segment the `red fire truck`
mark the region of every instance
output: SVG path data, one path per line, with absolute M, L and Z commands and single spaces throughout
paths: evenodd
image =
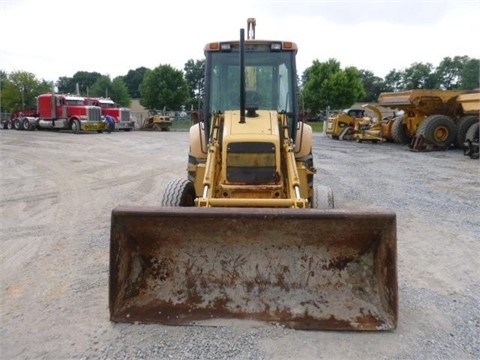
M 99 106 L 102 112 L 102 116 L 108 115 L 112 116 L 115 122 L 115 130 L 119 130 L 130 131 L 134 128 L 135 124 L 131 117 L 130 109 L 123 107 L 118 107 L 112 99 L 100 97 L 94 98 L 85 98 L 85 105 L 90 105 Z
M 107 129 L 107 124 L 103 121 L 100 107 L 96 106 L 85 105 L 85 98 L 77 95 L 48 93 L 37 96 L 37 107 L 36 112 L 28 114 L 24 114 L 13 121 L 13 127 L 19 130 L 51 129 L 64 130 L 72 130 L 75 134 L 84 131 L 93 131 L 102 132 Z

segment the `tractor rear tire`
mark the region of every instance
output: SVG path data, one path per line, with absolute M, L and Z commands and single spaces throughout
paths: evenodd
M 392 131 L 392 138 L 394 142 L 400 144 L 404 144 L 402 145 L 408 144 L 411 142 L 411 138 L 408 136 L 407 132 L 407 128 L 406 124 L 403 123 L 403 117 L 398 117 L 393 121 L 392 128 L 391 133 Z
M 431 115 L 422 121 L 417 130 L 416 136 L 423 136 L 426 140 L 439 147 L 449 147 L 456 138 L 457 134 L 457 130 L 456 125 L 453 120 L 449 117 L 445 115 Z
M 166 185 L 162 200 L 162 206 L 180 207 L 195 206 L 195 202 L 196 194 L 194 184 L 190 181 L 186 179 L 173 179 Z

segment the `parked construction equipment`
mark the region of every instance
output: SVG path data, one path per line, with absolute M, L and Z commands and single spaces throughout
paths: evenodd
M 349 109 L 344 111 L 343 113 L 332 115 L 326 120 L 326 130 L 325 132 L 328 137 L 338 140 L 355 140 L 359 142 L 367 141 L 375 143 L 384 141 L 382 123 L 382 114 L 376 105 L 366 104 L 362 105 L 362 109 Z M 375 115 L 375 119 L 366 115 L 365 109 L 371 110 Z
M 312 130 L 309 125 L 298 121 L 296 54 L 297 44 L 287 41 L 267 41 L 255 39 L 255 19 L 249 19 L 248 40 L 244 38 L 244 29 L 240 29 L 240 40 L 208 43 L 204 49 L 206 60 L 204 109 L 198 123 L 191 126 L 188 166 L 185 177 L 172 179 L 166 186 L 161 207 L 119 206 L 112 211 L 110 255 L 109 304 L 111 321 L 181 325 L 208 324 L 221 319 L 243 319 L 267 321 L 298 329 L 371 330 L 391 330 L 397 327 L 398 309 L 396 214 L 389 210 L 334 209 L 332 192 L 321 173 L 322 186 L 314 181 L 316 170 L 313 164 Z
M 384 131 L 384 136 L 391 134 L 392 140 L 401 144 L 409 144 L 410 148 L 415 151 L 444 150 L 453 145 L 460 147 L 464 143 L 466 130 L 478 117 L 478 110 L 476 114 L 472 109 L 478 101 L 478 92 L 471 92 L 471 96 L 463 97 L 470 93 L 464 90 L 447 90 L 417 89 L 401 92 L 391 92 L 381 93 L 378 100 L 381 106 L 402 110 L 404 115 L 395 119 L 391 124 L 391 130 Z
M 151 115 L 146 118 L 143 123 L 141 130 L 164 131 L 169 131 L 172 125 L 172 118 L 168 115 L 164 115 L 160 112 L 155 111 L 151 111 Z
M 333 114 L 328 117 L 326 121 L 326 127 L 325 134 L 329 137 L 336 140 L 353 140 L 353 135 L 355 123 L 355 119 L 358 118 L 363 119 L 365 115 L 365 111 L 361 109 L 348 109 L 338 114 Z

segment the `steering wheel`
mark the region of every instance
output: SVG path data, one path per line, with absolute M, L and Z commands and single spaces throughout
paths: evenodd
M 245 96 L 246 107 L 254 107 L 258 108 L 259 106 L 262 102 L 262 98 L 260 94 L 258 92 L 249 90 L 250 91 L 246 91 Z

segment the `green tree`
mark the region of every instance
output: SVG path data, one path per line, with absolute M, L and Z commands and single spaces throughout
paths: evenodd
M 147 71 L 141 84 L 140 87 L 141 100 L 140 101 L 141 105 L 148 109 L 163 109 L 164 107 L 168 110 L 178 110 L 189 101 L 189 92 L 188 85 L 181 70 L 175 69 L 169 65 L 161 65 L 154 69 Z
M 0 73 L 1 89 L 1 101 L 2 111 L 11 112 L 36 108 L 36 98 L 39 94 L 52 91 L 53 84 L 44 80 L 40 81 L 37 79 L 33 73 L 22 71 L 15 71 L 9 74 L 2 72 Z
M 3 88 L 8 81 L 8 75 L 5 71 L 1 70 L 0 71 L 0 95 Z M 0 104 L 1 106 L 1 101 Z
M 42 79 L 38 85 L 38 86 L 35 92 L 37 93 L 37 95 L 49 92 L 55 91 L 54 87 L 54 83 L 46 80 Z
M 402 80 L 404 89 L 431 89 L 438 88 L 438 83 L 436 75 L 433 71 L 433 65 L 429 63 L 413 63 L 410 67 L 405 69 L 403 73 L 403 78 Z
M 71 77 L 60 77 L 56 83 L 57 88 L 59 93 L 72 93 L 70 94 L 76 93 L 76 85 L 74 79 Z
M 1 93 L 1 112 L 12 112 L 22 110 L 22 105 L 21 94 L 17 86 L 12 83 L 9 79 L 4 79 L 6 80 L 2 80 Z
M 75 73 L 72 79 L 76 89 L 72 92 L 76 93 L 77 84 L 79 91 L 79 95 L 86 96 L 90 94 L 90 89 L 97 80 L 97 79 L 103 75 L 97 72 L 90 72 L 80 71 Z
M 109 76 L 103 75 L 97 79 L 95 83 L 92 85 L 90 95 L 96 97 L 107 97 L 112 99 L 117 105 L 126 107 L 130 106 L 131 100 L 130 96 L 129 96 L 127 87 L 124 82 L 121 76 L 117 77 L 112 81 Z
M 16 89 L 16 91 L 12 93 L 13 97 L 12 98 L 16 103 L 16 110 L 32 109 L 36 107 L 36 96 L 38 95 L 37 90 L 39 82 L 33 73 L 20 71 L 16 71 L 9 74 L 9 79 Z
M 365 96 L 360 100 L 366 102 L 376 102 L 380 93 L 385 90 L 385 84 L 383 79 L 379 77 L 374 75 L 371 71 L 365 70 L 360 70 L 359 72 L 362 83 L 365 90 Z
M 366 94 L 362 84 L 360 72 L 354 67 L 349 67 L 344 70 L 342 70 L 338 61 L 334 59 L 329 59 L 326 63 L 320 63 L 317 59 L 313 62 L 312 66 L 306 69 L 302 76 L 303 85 L 302 89 L 304 104 L 312 113 L 316 113 L 325 108 L 339 109 L 351 106 L 355 102 L 363 98 Z
M 5 105 L 2 102 L 2 100 L 4 96 L 4 89 L 6 85 L 7 87 L 8 81 L 8 76 L 6 72 L 2 70 L 0 70 L 0 113 L 6 111 L 5 109 Z
M 205 60 L 197 60 L 189 59 L 184 67 L 185 77 L 188 84 L 189 88 L 190 97 L 192 100 L 190 105 L 197 107 L 201 107 L 199 105 L 203 96 L 204 92 L 205 66 Z
M 143 80 L 145 74 L 149 69 L 145 67 L 140 67 L 136 69 L 128 71 L 127 75 L 123 76 L 123 80 L 127 87 L 129 96 L 132 98 L 136 99 L 140 98 L 140 94 L 139 87 Z
M 392 69 L 385 77 L 384 83 L 385 85 L 385 89 L 384 91 L 392 92 L 405 90 L 404 86 L 403 85 L 403 71 L 394 69 Z
M 14 71 L 8 75 L 8 78 L 2 81 L 2 108 L 6 111 L 11 112 L 29 109 L 36 109 L 36 98 L 39 94 L 51 91 L 52 89 L 52 84 L 43 80 L 39 81 L 33 73 L 22 71 Z
M 468 59 L 465 63 L 461 71 L 460 76 L 459 87 L 462 89 L 476 89 L 480 87 L 480 59 Z
M 464 57 L 456 56 L 453 59 L 449 57 L 445 57 L 440 63 L 435 70 L 437 78 L 439 82 L 439 87 L 445 89 L 449 90 L 453 89 L 457 89 L 461 80 L 461 73 L 465 63 L 469 57 L 463 56 Z
M 327 62 L 322 63 L 317 60 L 313 61 L 312 66 L 306 69 L 302 75 L 302 91 L 304 104 L 305 108 L 310 109 L 311 113 L 316 113 L 330 105 L 329 99 L 325 96 L 327 95 L 321 90 L 326 86 L 327 80 L 337 72 L 341 70 L 339 61 L 330 58 Z
M 359 71 L 354 67 L 349 67 L 343 71 L 339 71 L 332 75 L 326 82 L 322 91 L 325 93 L 325 97 L 329 99 L 329 107 L 335 109 L 339 109 L 349 107 L 355 102 L 358 101 L 366 95 L 365 91 L 361 82 Z
M 114 78 L 111 85 L 111 98 L 120 106 L 129 107 L 131 103 L 131 98 L 129 94 L 128 89 L 123 79 L 123 77 L 119 76 L 115 78 Z
M 109 76 L 103 75 L 99 77 L 98 77 L 94 84 L 93 83 L 89 90 L 89 95 L 93 97 L 111 97 L 111 94 L 112 82 Z

